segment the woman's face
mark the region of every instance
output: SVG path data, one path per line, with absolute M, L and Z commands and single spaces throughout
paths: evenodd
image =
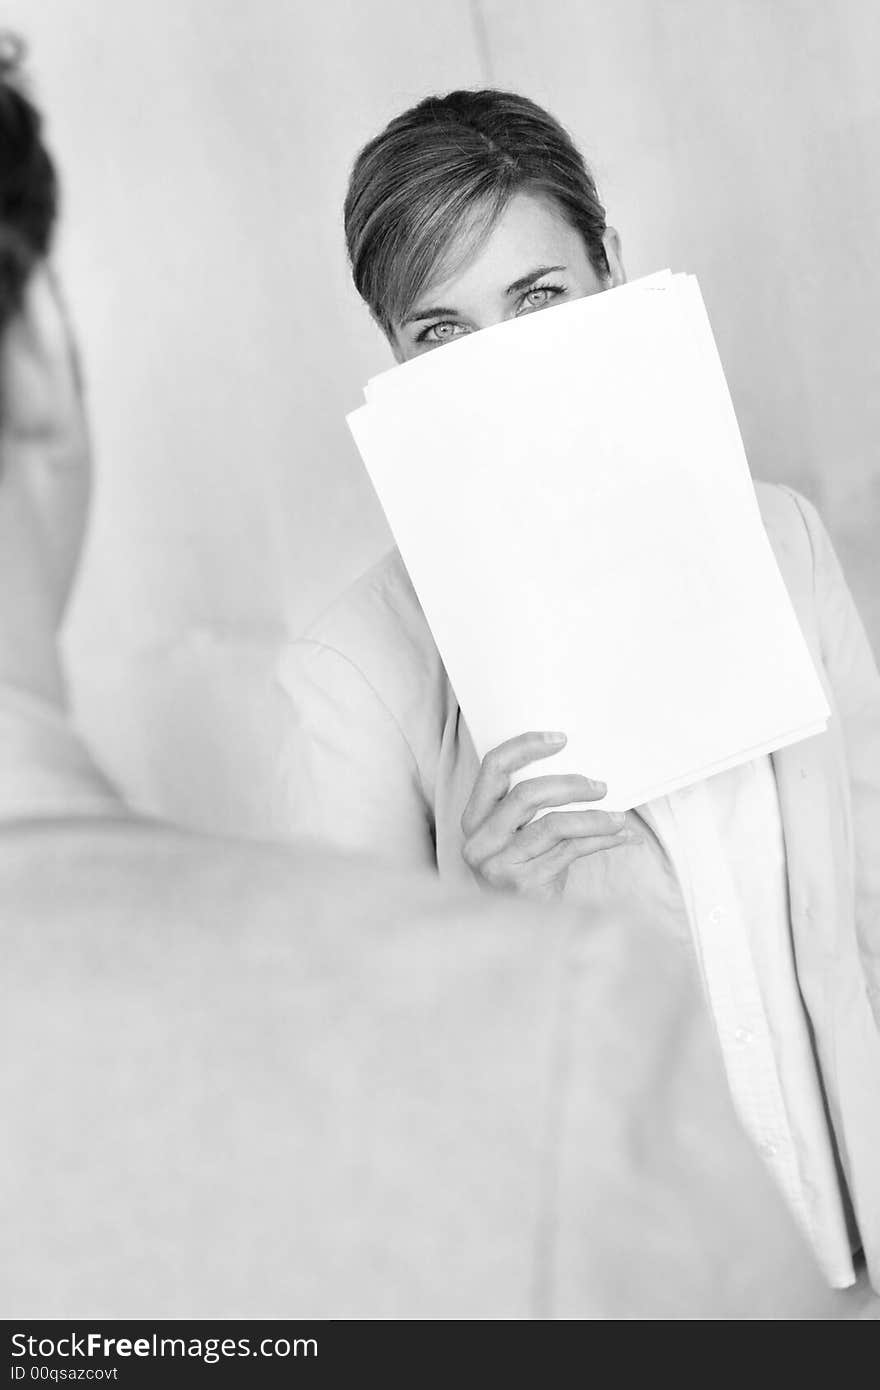
M 464 335 L 513 318 L 596 293 L 625 282 L 617 233 L 609 227 L 603 238 L 610 269 L 610 278 L 601 279 L 591 264 L 582 236 L 569 224 L 550 199 L 521 192 L 512 199 L 476 255 L 449 279 L 428 285 L 402 323 L 395 324 L 389 339 L 397 362 L 404 362 Z

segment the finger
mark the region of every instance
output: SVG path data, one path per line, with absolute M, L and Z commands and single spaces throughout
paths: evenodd
M 576 774 L 527 779 L 515 786 L 500 801 L 496 802 L 483 821 L 467 839 L 467 857 L 470 862 L 479 862 L 500 851 L 516 832 L 529 825 L 538 811 L 547 807 L 568 805 L 599 799 L 605 792 L 605 785 Z M 623 822 L 619 817 L 615 828 Z M 610 825 L 604 828 L 610 831 Z
M 479 774 L 462 818 L 462 827 L 466 835 L 473 833 L 496 803 L 507 794 L 512 774 L 540 759 L 552 756 L 563 748 L 567 740 L 564 732 L 530 731 L 508 740 L 489 751 L 483 758 Z
M 523 780 L 511 789 L 492 815 L 492 819 L 512 833 L 528 825 L 539 811 L 554 807 L 600 800 L 606 793 L 605 784 L 578 774 L 560 774 Z
M 526 861 L 516 861 L 508 849 L 484 862 L 477 871 L 491 887 L 528 894 L 530 889 L 543 887 L 565 874 L 575 861 L 602 851 L 639 843 L 643 837 L 628 828 L 613 836 L 592 836 L 564 840 L 546 853 Z
M 565 840 L 536 860 L 531 861 L 533 867 L 540 874 L 548 874 L 552 876 L 568 868 L 577 860 L 601 852 L 642 842 L 642 835 L 627 826 L 621 833 L 611 836 L 591 836 Z
M 622 837 L 630 838 L 637 833 L 626 822 L 625 812 L 579 811 L 562 811 L 550 813 L 517 833 L 510 842 L 511 853 L 523 862 L 538 858 L 567 841 L 586 841 L 590 839 L 618 840 Z

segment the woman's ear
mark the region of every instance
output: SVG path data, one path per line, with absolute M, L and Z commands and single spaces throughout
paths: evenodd
M 616 229 L 608 226 L 603 234 L 603 242 L 611 278 L 610 287 L 617 287 L 626 283 L 627 278 L 622 259 L 622 250 L 621 239 Z

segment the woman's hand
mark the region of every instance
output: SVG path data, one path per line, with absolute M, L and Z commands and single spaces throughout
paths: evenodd
M 500 745 L 486 754 L 461 822 L 465 837 L 463 858 L 478 877 L 491 887 L 541 899 L 561 895 L 571 866 L 577 859 L 603 850 L 639 841 L 641 837 L 626 825 L 624 813 L 583 810 L 550 811 L 532 824 L 535 814 L 548 808 L 601 799 L 607 790 L 604 784 L 578 775 L 552 775 L 522 781 L 511 789 L 511 775 L 534 761 L 558 753 L 566 741 L 565 734 L 527 732 Z

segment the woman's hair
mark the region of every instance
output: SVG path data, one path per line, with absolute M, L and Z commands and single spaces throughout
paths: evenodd
M 42 121 L 39 113 L 21 86 L 20 75 L 23 47 L 17 38 L 0 32 L 0 335 L 20 306 L 26 282 L 36 263 L 48 254 L 57 212 L 58 184 L 52 161 L 42 139 Z
M 451 274 L 481 244 L 512 197 L 519 192 L 542 194 L 553 200 L 565 218 L 582 235 L 592 266 L 603 277 L 609 269 L 602 239 L 606 226 L 605 213 L 592 175 L 568 133 L 550 114 L 525 97 L 499 90 L 459 91 L 428 98 L 397 117 L 359 153 L 352 172 L 344 210 L 346 240 L 355 287 L 386 332 L 410 310 L 424 287 L 441 274 Z

